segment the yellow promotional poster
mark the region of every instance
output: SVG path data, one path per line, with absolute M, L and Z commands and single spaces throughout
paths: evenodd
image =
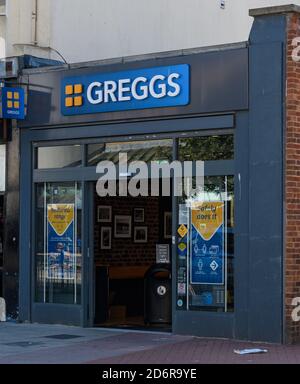
M 74 204 L 48 204 L 47 208 L 48 212 L 48 222 L 53 228 L 58 236 L 62 236 L 66 231 L 74 219 Z
M 47 239 L 47 268 L 48 272 L 47 275 L 48 279 L 62 280 L 71 279 L 75 279 L 76 271 L 76 250 L 75 227 L 74 204 L 47 204 L 47 218 L 48 222 Z
M 224 218 L 225 202 L 217 201 L 218 202 L 205 201 L 194 203 L 191 210 L 191 224 L 192 222 L 191 235 L 192 239 L 191 244 L 191 282 L 194 284 L 224 284 L 224 259 L 225 255 L 224 246 L 225 225 Z M 208 293 L 203 299 L 206 305 L 211 305 L 213 301 L 212 293 Z
M 207 241 L 210 240 L 222 225 L 224 221 L 224 202 L 201 202 L 197 203 L 194 203 L 192 207 L 192 223 L 195 228 L 199 233 L 203 239 Z

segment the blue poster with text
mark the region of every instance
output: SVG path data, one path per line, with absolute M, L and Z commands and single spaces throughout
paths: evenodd
M 194 205 L 192 209 L 191 216 L 192 223 L 191 230 L 191 261 L 191 284 L 207 284 L 224 285 L 224 260 L 225 256 L 224 249 L 224 202 L 202 202 Z

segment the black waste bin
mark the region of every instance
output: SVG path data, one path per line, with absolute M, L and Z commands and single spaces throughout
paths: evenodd
M 171 264 L 155 264 L 148 269 L 144 276 L 145 280 L 145 324 L 170 324 L 172 316 L 171 309 L 171 303 L 172 299 L 171 290 Z

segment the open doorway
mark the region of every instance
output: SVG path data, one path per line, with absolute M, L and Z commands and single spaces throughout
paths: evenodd
M 95 326 L 105 327 L 141 329 L 171 331 L 171 305 L 172 297 L 171 293 L 172 229 L 172 198 L 159 196 L 137 197 L 110 197 L 100 198 L 95 191 L 94 198 L 95 215 L 94 220 L 94 244 L 95 296 L 94 321 Z

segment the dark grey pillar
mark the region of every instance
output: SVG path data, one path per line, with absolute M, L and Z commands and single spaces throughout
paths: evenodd
M 7 145 L 6 185 L 5 206 L 4 239 L 3 281 L 3 289 L 7 307 L 7 314 L 9 317 L 16 318 L 18 317 L 18 295 L 19 263 L 18 249 L 19 241 L 19 129 L 14 127 L 12 131 L 12 140 Z

